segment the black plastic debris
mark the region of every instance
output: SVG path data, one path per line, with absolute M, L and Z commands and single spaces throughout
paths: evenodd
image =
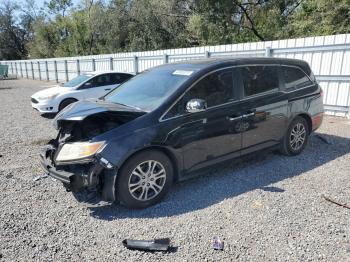
M 42 174 L 44 175 L 40 175 L 34 178 L 33 181 L 35 182 L 48 177 L 48 175 L 46 174 Z
M 145 240 L 138 240 L 126 239 L 122 241 L 123 245 L 127 248 L 131 250 L 153 251 L 168 251 L 169 249 L 170 243 L 170 239 L 168 238 L 161 238 L 163 239 Z
M 224 242 L 217 236 L 216 235 L 213 239 L 213 241 L 212 245 L 213 249 L 218 250 L 223 250 L 224 248 Z

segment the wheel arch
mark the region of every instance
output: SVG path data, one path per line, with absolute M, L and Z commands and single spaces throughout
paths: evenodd
M 308 125 L 308 127 L 309 135 L 312 131 L 312 119 L 310 115 L 306 113 L 299 113 L 301 114 L 297 114 L 293 119 L 293 120 L 297 117 L 299 116 L 300 117 L 304 118 L 306 121 Z
M 174 181 L 177 181 L 179 178 L 180 172 L 179 161 L 175 155 L 170 149 L 161 146 L 157 146 L 153 145 L 135 151 L 129 155 L 118 165 L 118 169 L 121 169 L 126 162 L 133 157 L 138 154 L 147 151 L 157 151 L 162 153 L 168 157 L 171 162 L 174 174 Z
M 64 98 L 59 102 L 58 109 L 60 109 L 63 102 L 69 100 L 74 100 L 74 102 L 80 101 L 76 98 L 72 97 L 66 97 Z

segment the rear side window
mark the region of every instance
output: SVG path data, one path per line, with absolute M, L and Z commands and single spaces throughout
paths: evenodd
M 120 84 L 126 81 L 127 80 L 132 77 L 132 75 L 126 74 L 112 74 L 111 77 L 111 84 Z
M 294 67 L 288 67 L 284 66 L 283 69 L 283 75 L 285 82 L 285 86 L 286 90 L 292 90 L 308 86 L 313 84 L 311 80 L 309 78 L 303 71 L 298 68 Z
M 241 68 L 241 72 L 244 91 L 244 96 L 250 96 L 262 93 L 279 89 L 279 68 L 276 66 L 248 66 Z
M 110 74 L 101 74 L 103 75 L 99 75 L 95 77 L 89 81 L 92 85 L 91 87 L 98 87 L 108 85 L 110 84 Z

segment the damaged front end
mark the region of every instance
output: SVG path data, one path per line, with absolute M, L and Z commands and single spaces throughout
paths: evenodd
M 102 202 L 112 202 L 116 200 L 115 193 L 115 186 L 117 170 L 114 166 L 100 155 L 106 145 L 107 141 L 95 141 L 96 137 L 135 119 L 145 113 L 118 106 L 104 103 L 88 102 L 78 102 L 58 115 L 54 121 L 54 125 L 59 131 L 58 136 L 50 142 L 42 151 L 40 155 L 43 168 L 52 177 L 62 182 L 67 191 L 71 191 L 78 201 L 98 205 Z

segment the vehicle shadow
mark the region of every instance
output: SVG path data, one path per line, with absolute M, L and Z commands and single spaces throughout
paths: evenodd
M 131 218 L 154 218 L 174 216 L 202 209 L 222 201 L 229 198 L 233 198 L 250 191 L 258 189 L 276 194 L 283 194 L 285 190 L 271 185 L 285 179 L 297 176 L 323 165 L 350 152 L 350 139 L 342 137 L 324 134 L 320 135 L 323 139 L 320 140 L 319 134 L 310 136 L 308 145 L 302 154 L 292 157 L 285 156 L 274 153 L 270 151 L 264 151 L 238 161 L 232 161 L 229 163 L 221 164 L 209 170 L 203 175 L 196 178 L 175 184 L 173 188 L 166 198 L 160 203 L 147 209 L 137 210 L 128 209 L 117 204 L 111 206 L 90 208 L 92 216 L 99 219 L 108 220 Z
M 42 116 L 41 117 L 48 119 L 54 119 L 57 114 L 55 113 L 44 113 L 40 115 Z

